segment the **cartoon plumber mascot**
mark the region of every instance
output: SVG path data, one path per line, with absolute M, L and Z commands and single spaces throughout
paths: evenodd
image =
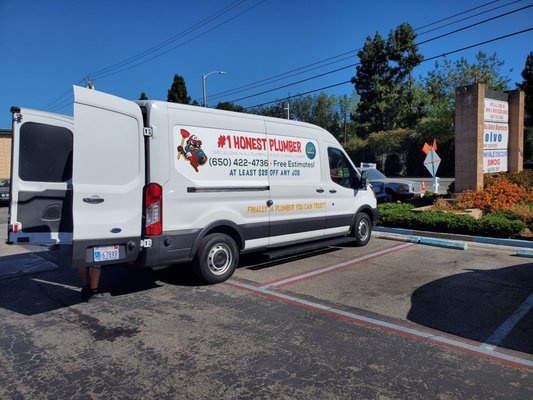
M 207 161 L 207 157 L 202 148 L 202 141 L 195 135 L 187 136 L 187 140 L 184 148 L 182 140 L 182 145 L 178 146 L 178 159 L 182 156 L 189 162 L 196 172 L 199 172 L 198 167 L 205 164 Z M 185 137 L 182 131 L 182 136 L 185 140 Z

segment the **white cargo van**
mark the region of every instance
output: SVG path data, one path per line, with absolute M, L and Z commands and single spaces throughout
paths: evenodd
M 372 191 L 333 136 L 319 127 L 299 122 L 157 101 L 130 101 L 90 89 L 74 87 L 74 118 L 27 109 L 12 108 L 13 124 L 12 193 L 7 243 L 23 244 L 60 245 L 68 250 L 68 263 L 73 267 L 134 262 L 142 266 L 153 267 L 193 261 L 198 275 L 211 284 L 229 279 L 237 266 L 240 253 L 312 245 L 327 239 L 352 235 L 358 245 L 366 245 L 377 219 L 376 201 Z

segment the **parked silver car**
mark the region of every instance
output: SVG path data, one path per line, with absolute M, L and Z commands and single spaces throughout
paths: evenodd
M 374 168 L 362 168 L 363 171 L 366 171 L 368 180 L 371 184 L 377 199 L 384 201 L 393 201 L 410 199 L 410 198 L 423 196 L 424 193 L 421 189 L 421 183 L 402 178 L 388 178 L 378 170 Z

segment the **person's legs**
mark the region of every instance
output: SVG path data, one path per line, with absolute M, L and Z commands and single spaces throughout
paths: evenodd
M 81 280 L 83 286 L 81 290 L 81 296 L 83 301 L 88 301 L 92 297 L 96 296 L 101 295 L 99 289 L 99 283 L 101 272 L 99 268 L 89 267 L 83 267 L 79 269 L 80 280 Z
M 82 301 L 87 301 L 90 295 L 89 280 L 90 280 L 89 275 L 89 268 L 85 267 L 78 268 L 81 283 L 82 283 L 81 295 Z
M 96 292 L 99 288 L 99 283 L 101 272 L 102 271 L 98 268 L 88 268 L 89 281 L 90 289 Z
M 79 273 L 81 282 L 83 287 L 88 287 L 89 285 L 89 268 L 83 267 L 79 267 L 81 268 L 78 268 Z

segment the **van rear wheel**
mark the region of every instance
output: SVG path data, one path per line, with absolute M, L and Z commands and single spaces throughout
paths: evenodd
M 215 233 L 206 236 L 202 239 L 196 256 L 195 265 L 195 272 L 199 278 L 207 283 L 211 284 L 223 282 L 230 278 L 233 274 L 238 264 L 239 258 L 239 251 L 235 242 L 230 236 L 219 233 Z
M 355 238 L 357 246 L 365 246 L 370 239 L 371 235 L 371 221 L 369 216 L 365 213 L 358 213 L 356 217 L 355 224 L 353 230 L 353 234 Z

